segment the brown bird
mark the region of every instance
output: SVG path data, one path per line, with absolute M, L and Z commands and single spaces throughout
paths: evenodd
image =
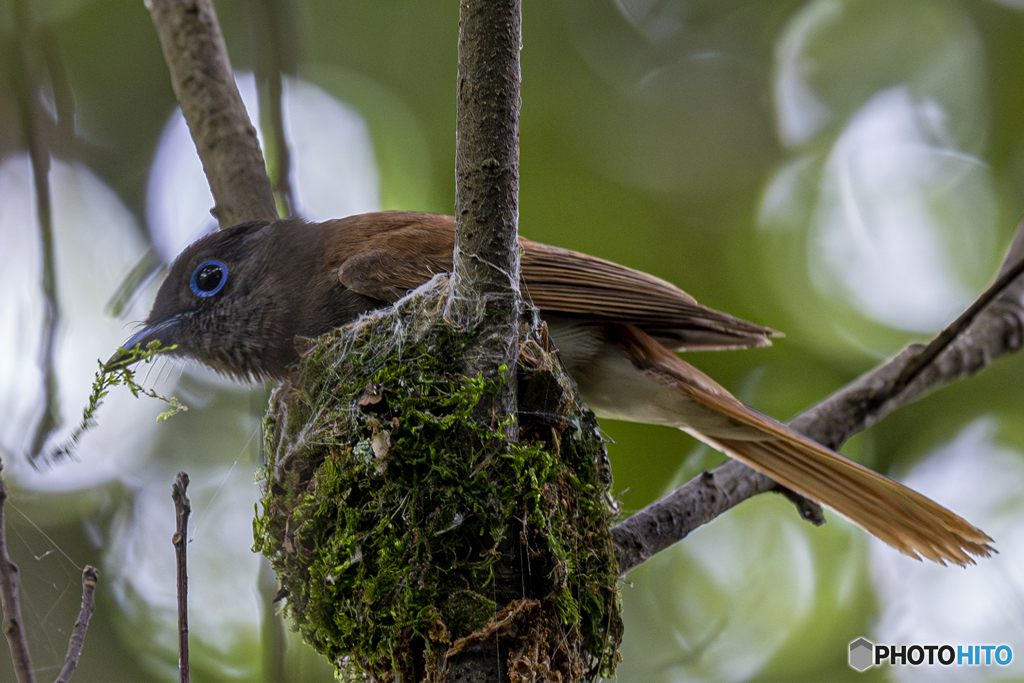
M 578 385 L 582 397 L 598 416 L 676 427 L 805 496 L 832 508 L 890 545 L 911 557 L 964 565 L 974 562 L 971 556 L 989 556 L 991 538 L 961 518 L 922 495 L 832 451 L 738 401 L 719 384 L 675 355 L 676 351 L 735 349 L 769 345 L 775 331 L 699 305 L 693 297 L 664 280 L 597 258 L 521 238 L 523 286 L 541 312 L 566 367 Z M 422 213 L 381 212 L 312 224 L 299 219 L 247 223 L 209 235 L 187 247 L 172 265 L 145 326 L 124 348 L 156 340 L 225 374 L 247 381 L 283 377 L 298 358 L 294 337 L 314 337 L 349 322 L 365 312 L 391 304 L 438 273 L 452 270 L 455 218 Z

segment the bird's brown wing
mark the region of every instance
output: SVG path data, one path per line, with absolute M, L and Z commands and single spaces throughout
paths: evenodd
M 523 288 L 542 313 L 583 321 L 633 324 L 672 350 L 712 350 L 768 346 L 770 337 L 781 336 L 778 332 L 703 306 L 683 290 L 659 278 L 595 257 L 521 238 Z M 451 271 L 454 245 L 454 217 L 398 211 L 355 216 L 332 222 L 332 242 L 328 246 L 343 285 L 359 293 L 390 303 L 431 278 L 435 273 Z
M 714 350 L 755 347 L 770 345 L 769 337 L 782 336 L 777 332 L 701 305 L 690 295 L 668 282 L 654 276 L 614 263 L 578 252 L 546 245 L 520 237 L 522 248 L 522 276 L 527 290 L 534 303 L 542 312 L 599 322 L 633 324 L 672 350 Z
M 454 221 L 453 217 L 411 212 L 390 211 L 352 216 L 323 224 L 330 232 L 327 245 L 328 254 L 342 284 L 358 293 L 390 304 L 426 282 L 436 274 L 451 271 L 454 246 Z

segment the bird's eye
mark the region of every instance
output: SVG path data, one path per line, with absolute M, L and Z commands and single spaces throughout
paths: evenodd
M 196 296 L 203 297 L 210 297 L 218 293 L 226 285 L 228 268 L 222 261 L 212 260 L 200 264 L 194 272 L 191 281 L 191 289 Z

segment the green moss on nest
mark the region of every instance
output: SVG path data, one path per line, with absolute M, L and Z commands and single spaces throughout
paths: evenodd
M 541 342 L 529 344 L 520 362 L 520 443 L 505 443 L 500 425 L 478 426 L 470 419 L 482 394 L 496 391 L 496 384 L 460 375 L 461 353 L 473 334 L 457 333 L 441 316 L 446 289 L 442 287 L 319 339 L 306 355 L 294 381 L 276 391 L 265 424 L 269 464 L 262 476 L 265 494 L 254 524 L 256 548 L 272 560 L 288 597 L 287 610 L 305 639 L 343 668 L 353 661 L 382 680 L 397 672 L 407 680 L 431 678 L 439 657 L 462 639 L 486 629 L 498 608 L 518 599 L 537 599 L 541 613 L 550 615 L 554 627 L 521 636 L 579 643 L 563 662 L 523 663 L 607 675 L 614 671 L 621 628 L 616 590 L 617 574 L 609 531 L 611 473 L 595 419 L 573 402 L 566 377 Z M 505 595 L 510 564 L 516 573 L 514 595 Z

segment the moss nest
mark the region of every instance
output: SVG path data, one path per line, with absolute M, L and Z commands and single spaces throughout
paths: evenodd
M 275 391 L 265 422 L 267 465 L 261 476 L 264 494 L 254 524 L 255 548 L 272 560 L 287 598 L 286 611 L 305 640 L 337 664 L 340 676 L 365 671 L 376 680 L 435 680 L 444 660 L 481 643 L 503 642 L 512 681 L 538 676 L 573 680 L 613 674 L 622 630 L 617 592 L 618 570 L 608 527 L 613 513 L 610 466 L 595 418 L 576 401 L 571 383 L 539 328 L 522 346 L 518 371 L 520 439 L 516 444 L 505 440 L 503 425 L 477 425 L 472 418 L 480 398 L 498 388 L 494 382 L 462 376 L 462 352 L 476 337 L 472 328 L 452 326 L 445 319 L 448 286 L 441 279 L 388 309 L 365 317 L 312 343 L 293 378 Z

